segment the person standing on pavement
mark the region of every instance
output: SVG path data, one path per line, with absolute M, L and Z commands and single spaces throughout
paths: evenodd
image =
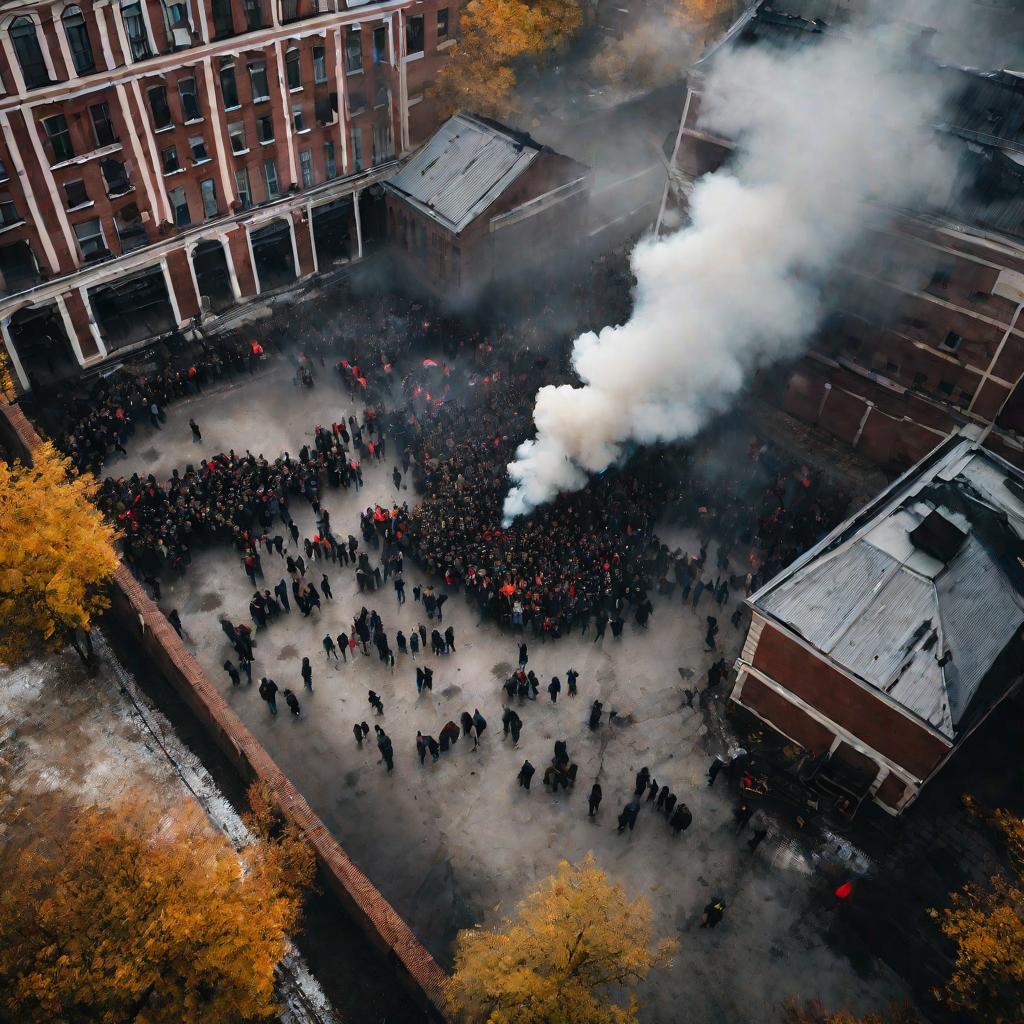
M 588 813 L 589 817 L 594 818 L 599 808 L 603 796 L 600 784 L 595 782 L 589 795 L 588 800 Z
M 310 662 L 308 657 L 303 657 L 301 668 L 301 675 L 306 689 L 313 690 L 312 681 L 312 671 Z
M 202 436 L 198 425 L 194 418 L 189 418 L 189 424 L 192 435 L 192 443 L 202 443 Z
M 557 676 L 553 676 L 547 688 L 552 705 L 556 703 L 558 695 L 561 690 L 561 683 Z
M 262 677 L 258 691 L 261 698 L 267 703 L 270 710 L 273 715 L 277 715 L 276 696 L 278 688 L 275 682 L 267 677 Z
M 525 760 L 517 775 L 517 779 L 521 787 L 529 791 L 531 781 L 536 769 L 532 765 L 529 760 Z

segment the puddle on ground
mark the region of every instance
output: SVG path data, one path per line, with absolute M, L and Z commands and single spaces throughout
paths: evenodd
M 462 692 L 462 688 L 456 685 L 449 685 L 440 691 L 441 695 L 447 699 L 450 699 L 456 696 Z
M 492 667 L 492 674 L 496 679 L 505 680 L 513 673 L 513 665 L 509 662 L 499 662 Z
M 298 652 L 296 646 L 288 644 L 282 647 L 278 654 L 278 661 L 284 661 L 298 658 Z
M 150 447 L 140 453 L 140 457 L 144 462 L 149 463 L 155 462 L 159 457 L 159 451 L 154 447 Z
M 201 595 L 198 604 L 200 610 L 205 611 L 211 611 L 221 606 L 222 602 L 222 598 L 220 594 L 214 592 L 210 592 Z

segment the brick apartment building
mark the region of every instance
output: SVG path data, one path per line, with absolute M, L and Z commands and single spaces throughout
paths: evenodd
M 983 72 L 946 66 L 951 99 L 941 130 L 948 145 L 958 147 L 958 177 L 945 208 L 893 213 L 837 275 L 829 291 L 839 304 L 776 393 L 787 412 L 836 436 L 888 470 L 902 469 L 920 459 L 945 437 L 969 424 L 987 430 L 986 445 L 1017 464 L 1024 464 L 1024 174 L 1024 70 Z M 701 98 L 706 72 L 719 54 L 731 47 L 811 45 L 831 29 L 819 16 L 829 5 L 817 0 L 785 0 L 774 9 L 770 0 L 757 0 L 690 72 L 660 224 L 685 218 L 686 197 L 696 178 L 722 165 L 732 146 L 700 120 Z
M 361 254 L 367 216 L 382 222 L 383 196 L 378 184 L 396 171 L 399 158 L 428 136 L 438 121 L 425 92 L 455 38 L 461 0 L 88 0 L 5 6 L 0 40 L 0 331 L 20 387 L 111 359 L 145 340 L 181 328 L 202 312 L 212 318 L 236 305 Z

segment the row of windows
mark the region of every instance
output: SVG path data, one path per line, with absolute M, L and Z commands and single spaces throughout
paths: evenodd
M 9 33 L 26 87 L 31 89 L 50 84 L 50 73 L 40 45 L 35 22 L 30 17 L 18 17 L 10 24 Z M 76 72 L 80 75 L 92 73 L 96 67 L 92 44 L 81 8 L 70 5 L 62 14 L 61 21 Z M 141 61 L 154 54 L 140 0 L 121 0 L 120 8 L 123 25 L 133 61 Z M 164 14 L 169 37 L 175 50 L 192 44 L 193 28 L 187 3 L 174 3 L 164 0 Z M 345 49 L 347 73 L 357 73 L 363 67 L 362 34 L 358 27 L 347 30 Z M 423 52 L 425 43 L 425 17 L 416 14 L 406 20 L 406 50 L 411 56 Z M 213 0 L 214 23 L 217 37 L 234 34 L 230 0 Z M 386 27 L 381 26 L 372 31 L 372 57 L 374 65 L 388 61 L 388 36 Z M 249 31 L 264 27 L 261 0 L 244 0 L 247 26 Z M 298 49 L 289 50 L 286 62 L 289 89 L 301 86 L 300 57 Z M 449 38 L 449 8 L 436 11 L 436 33 L 439 44 Z M 325 75 L 319 81 L 327 81 L 323 64 L 324 47 L 318 47 L 321 62 L 318 70 L 314 53 L 314 75 Z M 297 0 L 284 0 L 285 5 L 296 6 Z M 319 11 L 318 0 L 313 0 L 314 7 Z

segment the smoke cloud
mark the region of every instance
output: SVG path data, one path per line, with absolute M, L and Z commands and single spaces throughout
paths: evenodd
M 702 122 L 737 144 L 732 158 L 724 168 L 697 181 L 689 200 L 690 223 L 671 236 L 641 241 L 631 256 L 637 284 L 630 321 L 579 336 L 574 343 L 572 363 L 582 385 L 545 386 L 537 393 L 534 414 L 536 437 L 523 443 L 508 468 L 512 484 L 504 506 L 506 522 L 554 498 L 561 491 L 583 488 L 589 477 L 619 460 L 630 445 L 691 438 L 715 415 L 727 409 L 758 367 L 798 352 L 823 315 L 828 275 L 879 212 L 872 204 L 910 206 L 952 176 L 930 128 L 943 101 L 934 73 L 910 56 L 907 36 L 898 30 L 868 29 L 827 37 L 812 46 L 786 51 L 752 48 L 718 54 L 702 98 Z

